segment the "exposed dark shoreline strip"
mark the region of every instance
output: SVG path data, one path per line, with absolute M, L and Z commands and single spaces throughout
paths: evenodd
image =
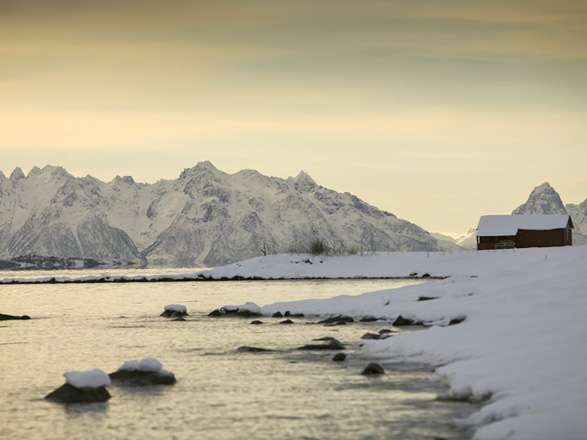
M 71 279 L 57 280 L 57 278 L 21 280 L 16 279 L 0 280 L 0 285 L 19 285 L 42 284 L 77 284 L 106 283 L 135 283 L 146 282 L 150 283 L 161 282 L 204 282 L 249 281 L 285 281 L 308 280 L 410 280 L 441 280 L 448 277 L 434 277 L 430 276 L 426 277 L 335 277 L 337 278 L 326 277 L 277 278 L 251 277 L 238 276 L 214 278 L 201 275 L 193 277 L 183 277 L 179 278 L 169 277 L 142 277 L 138 278 L 112 277 L 104 277 L 93 279 Z

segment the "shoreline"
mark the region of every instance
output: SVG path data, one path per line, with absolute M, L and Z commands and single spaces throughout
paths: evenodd
M 218 278 L 201 276 L 193 277 L 184 277 L 176 278 L 155 276 L 157 277 L 140 277 L 142 278 L 111 277 L 87 278 L 59 279 L 55 277 L 48 279 L 45 277 L 37 279 L 6 279 L 0 280 L 0 285 L 21 285 L 44 284 L 80 284 L 103 283 L 140 283 L 145 282 L 149 283 L 166 282 L 217 282 L 248 281 L 252 282 L 259 281 L 306 281 L 311 280 L 334 281 L 339 280 L 350 281 L 355 280 L 359 281 L 366 280 L 443 280 L 451 276 L 422 276 L 418 277 L 402 276 L 393 276 L 387 277 L 383 276 L 373 277 L 299 277 L 295 278 L 289 277 L 282 277 L 278 278 L 270 277 L 266 278 L 257 276 L 251 277 L 236 276 L 232 277 L 224 277 Z

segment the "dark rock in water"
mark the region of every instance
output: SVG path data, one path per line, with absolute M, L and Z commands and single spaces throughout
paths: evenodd
M 462 323 L 463 322 L 466 320 L 466 317 L 458 317 L 450 320 L 449 325 L 450 326 Z
M 208 316 L 215 317 L 225 316 L 236 317 L 258 317 L 263 315 L 260 312 L 260 308 L 252 303 L 246 303 L 245 305 L 239 306 L 225 306 L 214 310 L 208 314 Z
M 289 319 L 279 322 L 279 324 L 294 324 L 294 322 L 292 320 Z
M 185 321 L 185 318 L 181 317 L 178 317 L 171 319 L 171 321 Z
M 381 334 L 369 333 L 365 333 L 361 338 L 361 339 L 366 340 L 377 340 L 381 339 L 382 335 Z
M 413 320 L 412 320 L 404 318 L 401 315 L 396 318 L 392 325 L 397 327 L 400 326 L 407 326 L 414 325 L 417 323 Z
M 188 314 L 185 306 L 177 304 L 172 304 L 164 307 L 164 312 L 162 312 L 160 316 L 164 317 L 173 318 L 178 318 L 186 316 L 188 316 Z
M 253 353 L 262 352 L 271 352 L 275 350 L 272 350 L 258 347 L 246 346 L 242 346 L 237 349 L 238 352 L 249 352 Z
M 320 321 L 319 322 L 319 323 L 324 324 L 330 324 L 335 323 L 337 324 L 342 322 L 346 323 L 350 323 L 355 322 L 353 318 L 349 316 L 345 316 L 339 315 L 338 316 L 330 317 L 324 320 Z
M 422 275 L 422 278 L 429 278 L 430 276 L 430 274 L 428 273 L 426 273 Z
M 9 320 L 27 320 L 31 319 L 30 316 L 27 315 L 17 316 L 12 315 L 0 314 L 0 321 Z
M 391 331 L 387 330 L 380 330 L 378 333 L 380 337 L 380 339 L 386 339 L 393 336 Z
M 434 297 L 420 296 L 417 301 L 428 301 L 438 299 L 438 297 Z
M 263 322 L 259 320 L 254 320 L 253 322 L 252 320 L 250 324 L 253 325 L 259 325 L 263 324 Z
M 290 317 L 303 318 L 305 315 L 303 313 L 299 313 L 293 314 L 289 311 L 286 311 L 284 316 L 286 317 Z
M 347 325 L 347 322 L 345 321 L 336 321 L 334 322 L 326 323 L 323 325 L 327 327 L 340 326 Z
M 340 342 L 335 340 L 331 340 L 328 344 L 309 344 L 298 348 L 298 350 L 343 350 L 346 348 Z
M 413 277 L 414 277 L 418 275 L 418 274 L 417 272 L 413 272 L 408 276 Z
M 376 320 L 378 319 L 371 315 L 367 315 L 360 319 L 360 322 L 373 322 L 378 321 Z
M 384 370 L 379 364 L 375 363 L 370 363 L 363 371 L 361 374 L 364 375 L 378 375 L 385 374 Z
M 315 341 L 337 341 L 335 342 L 340 343 L 337 339 L 333 337 L 327 336 L 328 337 L 316 338 L 312 340 Z
M 332 360 L 336 362 L 341 362 L 345 360 L 346 360 L 347 355 L 343 353 L 337 353 L 337 354 L 333 356 Z
M 275 312 L 272 316 L 272 317 L 277 318 L 282 318 L 284 315 L 280 312 L 279 311 Z
M 68 383 L 66 383 L 46 396 L 45 399 L 63 403 L 79 403 L 102 402 L 107 401 L 111 396 L 105 386 L 94 388 L 78 388 Z
M 173 373 L 167 372 L 167 374 L 156 371 L 128 370 L 119 370 L 109 374 L 112 382 L 124 383 L 126 385 L 146 386 L 153 385 L 171 385 L 177 383 Z
M 222 312 L 226 315 L 241 317 L 252 317 L 261 316 L 261 314 L 259 313 L 244 309 L 243 310 L 237 309 L 238 310 L 225 309 L 221 309 L 221 313 Z
M 174 318 L 184 318 L 182 317 L 187 316 L 189 315 L 185 312 L 174 310 L 163 310 L 165 311 L 160 314 L 161 317 Z
M 385 333 L 393 333 L 393 330 L 387 329 L 382 329 L 377 332 L 381 335 Z

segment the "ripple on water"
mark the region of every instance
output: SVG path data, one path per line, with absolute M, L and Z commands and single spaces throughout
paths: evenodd
M 263 325 L 250 325 L 250 319 L 216 319 L 206 317 L 207 313 L 224 304 L 241 304 L 249 300 L 261 305 L 280 301 L 353 294 L 393 287 L 397 280 L 308 281 L 126 284 L 114 285 L 76 285 L 2 286 L 3 305 L 8 313 L 27 314 L 34 318 L 30 321 L 3 323 L 0 365 L 7 380 L 0 381 L 0 392 L 4 397 L 0 403 L 0 437 L 13 439 L 50 438 L 82 439 L 87 437 L 108 439 L 159 438 L 230 440 L 234 439 L 315 438 L 364 439 L 394 438 L 411 439 L 442 437 L 454 439 L 468 438 L 471 434 L 453 426 L 452 419 L 470 414 L 473 406 L 459 402 L 440 402 L 434 399 L 443 389 L 441 384 L 429 381 L 430 366 L 383 363 L 386 375 L 366 378 L 359 373 L 369 361 L 353 355 L 363 333 L 389 327 L 389 323 L 356 323 L 344 326 L 326 327 L 308 319 L 292 318 L 294 325 L 279 325 L 279 318 L 262 318 Z M 174 373 L 179 382 L 169 387 L 148 387 L 144 389 L 115 386 L 109 388 L 112 397 L 107 403 L 63 406 L 41 399 L 64 382 L 63 372 L 99 368 L 107 372 L 116 371 L 125 360 L 153 357 L 161 361 L 164 368 Z M 332 362 L 335 351 L 301 351 L 296 348 L 325 337 L 334 337 L 346 346 L 344 351 L 348 356 L 344 362 Z M 189 315 L 184 322 L 174 322 L 158 316 L 166 304 L 187 304 Z M 260 353 L 238 352 L 241 346 L 263 347 L 274 351 Z

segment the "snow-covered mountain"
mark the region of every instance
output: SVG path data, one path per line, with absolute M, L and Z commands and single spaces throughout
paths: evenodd
M 556 214 L 570 214 L 574 225 L 573 236 L 573 244 L 578 245 L 583 245 L 587 243 L 587 199 L 579 205 L 571 204 L 564 205 L 562 199 L 555 189 L 551 187 L 549 183 L 546 182 L 533 189 L 527 201 L 515 209 L 512 213 L 513 215 Z
M 512 213 L 513 215 L 554 214 L 567 214 L 567 212 L 559 194 L 553 189 L 547 181 L 533 189 L 528 199 L 525 203 L 514 209 Z
M 138 266 L 153 265 L 176 267 L 218 266 L 268 253 L 288 252 L 292 247 L 303 248 L 317 238 L 336 250 L 384 251 L 413 251 L 458 249 L 455 245 L 439 241 L 418 226 L 365 203 L 352 194 L 335 192 L 319 185 L 306 173 L 286 179 L 265 176 L 253 170 L 244 170 L 234 174 L 227 174 L 217 169 L 209 162 L 201 162 L 192 168 L 184 170 L 177 180 L 161 180 L 153 184 L 137 183 L 130 177 L 118 177 L 106 183 L 92 177 L 76 178 L 60 167 L 47 166 L 42 169 L 35 167 L 26 175 L 17 167 L 8 179 L 0 171 L 0 259 L 35 254 L 66 258 L 114 259 Z

